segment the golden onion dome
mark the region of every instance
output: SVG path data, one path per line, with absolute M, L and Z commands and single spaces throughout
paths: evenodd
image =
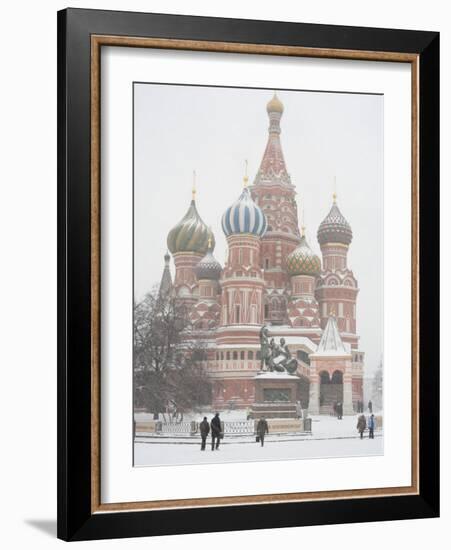
M 308 244 L 304 235 L 303 235 L 299 244 L 296 249 L 289 254 L 286 261 L 287 266 L 287 270 L 290 276 L 303 275 L 307 275 L 314 276 L 318 275 L 321 269 L 321 262 L 319 258 L 312 250 Z
M 209 242 L 211 239 L 211 251 L 215 246 L 215 240 L 212 232 L 203 221 L 197 210 L 194 198 L 193 198 L 189 208 L 184 217 L 170 231 L 167 238 L 167 246 L 171 253 L 174 254 L 181 252 L 201 254 L 204 255 L 209 248 Z
M 274 95 L 272 99 L 268 102 L 267 107 L 267 111 L 268 113 L 275 112 L 282 114 L 284 110 L 284 107 L 282 102 L 278 98 L 276 93 L 274 93 Z

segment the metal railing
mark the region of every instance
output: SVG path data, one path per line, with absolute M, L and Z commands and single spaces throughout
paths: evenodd
M 149 429 L 148 425 L 145 430 L 140 430 L 140 426 L 139 422 L 135 428 L 136 431 L 149 431 L 156 434 L 193 435 L 199 434 L 199 422 L 194 421 L 177 423 L 173 423 L 158 421 L 156 421 L 153 429 Z M 254 420 L 245 420 L 241 421 L 221 421 L 222 432 L 226 435 L 249 435 L 255 433 L 256 421 Z M 304 418 L 302 431 L 311 432 L 312 428 L 312 423 L 310 418 Z
M 192 426 L 193 422 L 168 423 L 164 422 L 157 422 L 156 431 L 162 433 L 192 433 Z
M 254 420 L 247 420 L 245 421 L 235 421 L 223 422 L 223 426 L 224 434 L 254 434 Z

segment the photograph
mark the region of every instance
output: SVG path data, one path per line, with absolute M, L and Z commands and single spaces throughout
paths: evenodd
M 292 90 L 133 82 L 133 296 L 133 415 L 133 440 L 129 445 L 134 467 L 377 456 L 384 454 L 383 360 L 384 344 L 384 97 L 382 93 L 346 93 L 339 90 Z
M 161 13 L 69 8 L 58 11 L 58 149 L 58 216 L 57 537 L 73 541 L 240 531 L 278 533 L 283 528 L 325 526 L 365 523 L 436 518 L 440 515 L 439 230 L 439 111 L 440 35 L 436 30 L 418 30 L 429 24 L 399 10 L 403 28 L 367 18 L 363 22 L 343 20 L 341 6 L 330 22 L 304 14 L 272 21 L 273 5 L 266 19 L 257 9 L 252 18 L 198 13 Z

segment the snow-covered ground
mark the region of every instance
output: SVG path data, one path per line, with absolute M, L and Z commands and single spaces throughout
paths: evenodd
M 356 429 L 357 415 L 344 417 L 341 421 L 333 417 L 321 416 L 312 416 L 312 434 L 282 435 L 267 435 L 263 449 L 253 436 L 226 436 L 221 442 L 219 451 L 211 452 L 211 439 L 207 438 L 207 448 L 205 452 L 200 452 L 200 437 L 178 437 L 159 439 L 155 437 L 137 437 L 135 444 L 135 466 L 168 465 L 258 461 L 265 460 L 277 460 L 379 455 L 383 454 L 383 432 L 377 431 L 373 440 L 368 439 L 368 432 L 365 433 L 365 438 L 361 441 Z M 220 415 L 226 421 L 228 415 Z

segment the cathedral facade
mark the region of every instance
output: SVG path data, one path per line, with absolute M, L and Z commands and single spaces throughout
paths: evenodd
M 259 169 L 251 185 L 245 175 L 242 194 L 225 211 L 222 217 L 222 228 L 227 241 L 227 258 L 223 267 L 214 256 L 215 237 L 197 211 L 194 189 L 192 201 L 185 215 L 169 232 L 167 244 L 175 265 L 174 282 L 170 274 L 170 255 L 166 255 L 161 287 L 166 292 L 172 292 L 189 306 L 193 327 L 206 346 L 205 366 L 213 386 L 213 406 L 217 409 L 250 407 L 255 399 L 255 377 L 262 367 L 260 352 L 260 329 L 266 324 L 270 337 L 277 341 L 283 338 L 298 365 L 299 399 L 303 408 L 314 414 L 329 414 L 334 402 L 342 401 L 345 414 L 351 414 L 357 402 L 363 400 L 363 377 L 364 353 L 360 350 L 356 324 L 357 281 L 348 265 L 347 255 L 353 236 L 351 227 L 339 209 L 335 194 L 330 209 L 318 229 L 317 237 L 321 252 L 321 258 L 314 253 L 307 242 L 304 228 L 299 228 L 295 188 L 286 167 L 280 139 L 283 105 L 275 93 L 267 105 L 269 121 L 268 140 Z

